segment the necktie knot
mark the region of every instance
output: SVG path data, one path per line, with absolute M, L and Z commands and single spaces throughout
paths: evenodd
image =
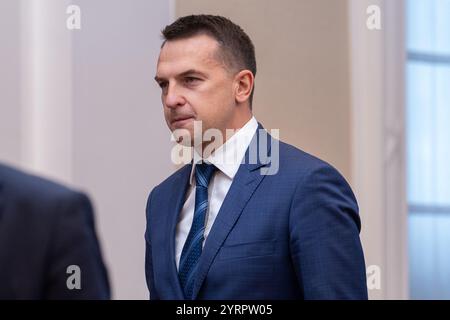
M 214 172 L 215 172 L 216 168 L 213 164 L 208 164 L 204 162 L 203 162 L 196 165 L 195 172 L 196 186 L 201 186 L 207 188 Z

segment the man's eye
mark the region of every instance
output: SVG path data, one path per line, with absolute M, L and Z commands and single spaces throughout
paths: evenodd
M 167 83 L 165 82 L 161 82 L 159 83 L 158 83 L 161 89 L 164 89 L 167 85 Z
M 186 77 L 184 80 L 186 84 L 192 84 L 198 81 L 200 81 L 200 79 L 193 77 Z

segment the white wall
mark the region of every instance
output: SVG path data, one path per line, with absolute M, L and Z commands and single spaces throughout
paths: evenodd
M 52 0 L 22 0 L 20 10 L 20 51 L 18 55 L 20 59 L 20 100 L 21 163 L 27 168 L 63 181 L 67 183 L 72 181 L 72 89 L 72 63 L 71 33 L 65 26 L 66 18 L 65 13 L 66 7 L 70 4 L 69 0 L 56 1 Z
M 100 224 L 100 232 L 117 298 L 148 298 L 144 272 L 144 252 L 145 206 L 149 190 L 170 174 L 173 168 L 170 161 L 170 136 L 163 117 L 159 89 L 153 79 L 160 46 L 160 31 L 169 21 L 169 3 L 165 1 L 134 0 L 130 2 L 119 0 L 79 0 L 75 2 L 82 8 L 82 29 L 73 33 L 73 164 L 74 183 L 85 188 L 93 196 Z
M 153 79 L 161 41 L 160 30 L 169 23 L 171 2 L 163 0 L 135 0 L 128 2 L 121 0 L 21 0 L 1 0 L 0 5 L 0 34 L 1 44 L 0 57 L 1 83 L 0 107 L 0 159 L 83 190 L 91 196 L 96 210 L 97 227 L 112 286 L 114 299 L 148 299 L 144 270 L 145 245 L 144 240 L 146 198 L 149 190 L 174 170 L 170 162 L 170 135 L 163 118 L 159 90 Z M 81 8 L 81 30 L 66 29 L 66 7 L 73 2 Z
M 407 221 L 405 149 L 405 135 L 404 70 L 405 66 L 404 25 L 404 0 L 349 0 L 349 21 L 351 69 L 353 144 L 352 173 L 355 190 L 359 203 L 362 220 L 362 240 L 365 250 L 366 264 L 379 267 L 380 287 L 369 291 L 370 299 L 408 299 Z M 371 5 L 379 6 L 381 15 L 381 30 L 368 30 L 366 23 L 368 17 L 366 10 Z
M 0 68 L 1 72 L 0 79 L 0 159 L 10 163 L 17 163 L 20 159 L 20 57 L 18 53 L 20 52 L 20 3 L 17 1 L 0 1 Z

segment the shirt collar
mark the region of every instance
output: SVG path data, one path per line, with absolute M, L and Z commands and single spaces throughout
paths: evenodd
M 254 116 L 249 121 L 211 155 L 203 161 L 204 162 L 215 165 L 221 172 L 231 179 L 233 179 L 237 172 L 252 139 L 258 127 L 258 123 Z M 193 163 L 190 176 L 190 183 L 192 186 L 195 180 L 194 175 L 195 169 L 195 165 L 203 160 L 200 154 L 194 148 L 193 153 Z

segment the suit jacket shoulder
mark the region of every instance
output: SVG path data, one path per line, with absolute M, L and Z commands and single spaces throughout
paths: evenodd
M 94 215 L 90 200 L 85 194 L 50 181 L 0 164 L 0 284 L 0 297 L 11 299 L 86 299 L 109 298 L 109 287 L 106 269 L 103 263 L 99 245 L 95 230 Z M 79 266 L 82 276 L 80 290 L 68 288 L 66 281 L 69 276 L 66 269 L 70 266 Z
M 0 187 L 7 196 L 16 201 L 23 201 L 23 200 L 35 202 L 38 201 L 41 206 L 43 202 L 52 201 L 59 198 L 64 199 L 68 197 L 73 197 L 76 192 L 60 184 L 51 181 L 4 165 L 0 165 Z

